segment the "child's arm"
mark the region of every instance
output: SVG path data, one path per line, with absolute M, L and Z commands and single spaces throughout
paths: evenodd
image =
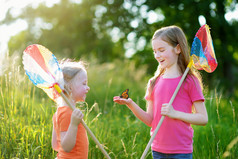
M 55 151 L 59 151 L 58 150 L 57 137 L 56 132 L 53 126 L 52 137 L 52 147 Z
M 137 105 L 131 98 L 127 99 L 121 98 L 118 96 L 117 96 L 113 98 L 114 102 L 115 102 L 122 105 L 127 105 L 127 106 L 134 114 L 134 115 L 148 126 L 152 126 L 151 125 L 153 118 L 153 105 L 152 101 L 148 101 L 147 104 L 147 110 L 146 112 Z
M 70 152 L 74 147 L 76 143 L 77 132 L 78 130 L 78 126 L 82 119 L 84 115 L 82 113 L 79 109 L 75 109 L 72 114 L 71 116 L 71 120 L 68 130 L 60 133 L 61 139 L 61 145 L 64 151 L 66 152 Z
M 208 117 L 206 109 L 204 102 L 200 101 L 195 101 L 193 104 L 196 110 L 196 113 L 187 113 L 175 110 L 174 110 L 173 106 L 169 106 L 168 104 L 163 104 L 161 110 L 161 114 L 169 117 L 172 118 L 181 120 L 191 124 L 198 125 L 206 125 L 208 121 Z

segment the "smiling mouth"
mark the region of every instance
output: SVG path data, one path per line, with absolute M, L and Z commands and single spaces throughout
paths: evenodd
M 161 60 L 158 62 L 162 63 L 166 60 Z

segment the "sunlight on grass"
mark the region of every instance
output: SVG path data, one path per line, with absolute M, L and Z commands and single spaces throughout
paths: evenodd
M 126 106 L 118 105 L 113 102 L 113 96 L 119 95 L 126 87 L 130 89 L 129 95 L 133 99 L 145 110 L 145 104 L 144 97 L 146 84 L 149 77 L 145 74 L 146 67 L 136 68 L 134 63 L 116 61 L 113 63 L 99 64 L 95 62 L 91 63 L 88 68 L 89 85 L 91 89 L 87 96 L 86 103 L 80 103 L 77 105 L 85 114 L 84 120 L 112 158 L 121 159 L 131 159 L 140 158 L 150 138 L 149 133 L 151 129 L 137 119 L 133 114 Z M 54 102 L 50 100 L 44 92 L 33 85 L 24 73 L 22 66 L 16 64 L 8 67 L 0 79 L 1 86 L 0 93 L 0 158 L 54 158 L 57 154 L 51 149 L 52 116 L 56 109 Z M 222 96 L 222 92 L 215 90 L 206 94 L 206 103 L 209 119 L 209 123 L 205 126 L 193 126 L 194 130 L 194 158 L 198 159 L 215 158 L 238 158 L 237 135 L 237 103 Z M 105 158 L 97 146 L 89 136 L 90 147 L 89 148 L 89 159 Z M 152 158 L 150 151 L 147 158 Z

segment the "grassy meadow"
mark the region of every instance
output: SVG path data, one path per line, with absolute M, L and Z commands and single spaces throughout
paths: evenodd
M 85 116 L 84 120 L 105 149 L 113 159 L 133 159 L 140 158 L 150 138 L 149 134 L 150 128 L 134 117 L 133 113 L 125 106 L 118 105 L 113 102 L 113 96 L 118 95 L 127 88 L 130 89 L 129 93 L 130 97 L 134 100 L 145 110 L 145 101 L 143 100 L 146 84 L 149 77 L 145 72 L 146 68 L 142 66 L 140 69 L 136 68 L 134 63 L 115 61 L 117 62 L 98 65 L 96 62 L 91 62 L 88 68 L 89 85 L 91 89 L 87 96 L 86 103 L 82 105 L 78 105 L 84 112 Z M 56 109 L 55 105 L 42 90 L 33 85 L 25 74 L 22 66 L 11 62 L 4 73 L 0 77 L 0 158 L 6 159 L 13 158 L 30 158 L 43 158 L 47 159 L 51 158 L 55 158 L 56 154 L 51 148 L 52 116 Z M 195 131 L 194 140 L 194 159 L 234 158 L 238 158 L 238 131 L 237 124 L 238 120 L 237 113 L 238 112 L 237 101 L 226 99 L 219 90 L 205 91 L 206 103 L 209 119 L 209 123 L 205 126 L 193 126 Z M 99 159 L 104 158 L 104 156 L 88 134 L 90 144 L 89 151 L 89 159 Z M 152 158 L 149 151 L 147 158 Z

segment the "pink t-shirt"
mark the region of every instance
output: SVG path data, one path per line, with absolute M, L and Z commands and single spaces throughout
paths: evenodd
M 180 120 L 170 118 L 166 116 L 152 144 L 152 150 L 163 153 L 193 153 L 193 130 L 190 124 Z M 160 120 L 161 116 L 161 106 L 165 103 L 169 103 L 170 100 L 182 76 L 175 78 L 163 78 L 161 75 L 157 80 L 154 88 L 152 92 L 151 96 L 146 96 L 146 100 L 153 100 L 153 119 L 152 124 L 151 133 L 152 135 L 157 126 Z M 180 111 L 187 113 L 192 113 L 192 108 L 193 102 L 198 101 L 204 101 L 204 97 L 198 80 L 196 77 L 188 75 L 183 83 L 172 104 L 174 109 Z

